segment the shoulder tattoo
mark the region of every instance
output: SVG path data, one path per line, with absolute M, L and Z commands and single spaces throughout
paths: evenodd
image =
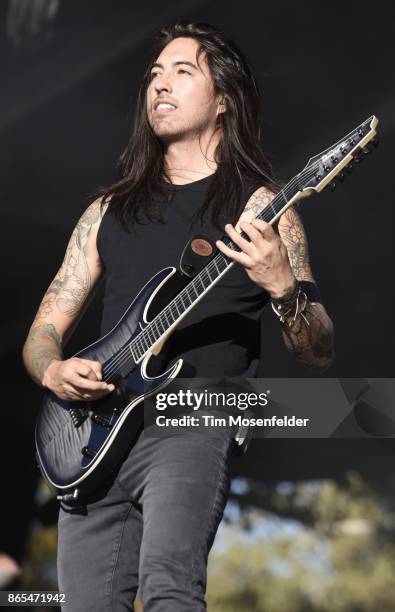
M 40 306 L 36 319 L 46 319 L 56 307 L 64 314 L 73 317 L 78 312 L 85 301 L 92 287 L 91 275 L 87 261 L 86 250 L 88 241 L 94 227 L 103 215 L 99 201 L 95 201 L 86 210 L 75 227 L 67 247 L 63 262 L 58 272 L 47 291 Z

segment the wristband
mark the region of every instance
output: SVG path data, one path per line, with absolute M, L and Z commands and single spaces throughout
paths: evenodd
M 290 297 L 285 300 L 271 298 L 271 305 L 273 310 L 280 320 L 281 323 L 285 323 L 290 327 L 292 327 L 298 317 L 302 317 L 305 322 L 308 326 L 310 325 L 305 315 L 303 314 L 306 309 L 309 300 L 306 292 L 302 290 L 301 283 L 300 281 L 296 281 L 296 285 Z

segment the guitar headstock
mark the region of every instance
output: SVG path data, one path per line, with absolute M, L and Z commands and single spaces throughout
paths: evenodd
M 362 159 L 362 157 L 372 151 L 370 144 L 377 146 L 378 144 L 376 128 L 378 124 L 378 119 L 373 115 L 338 142 L 323 152 L 310 159 L 304 169 L 298 176 L 298 185 L 301 197 L 311 195 L 313 190 L 319 192 L 324 189 L 327 185 L 332 184 L 333 188 L 337 184 L 333 182 L 336 176 L 341 182 L 344 178 L 343 170 L 351 171 L 354 163 L 358 164 Z

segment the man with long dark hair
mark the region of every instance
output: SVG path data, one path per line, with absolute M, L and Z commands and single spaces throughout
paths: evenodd
M 121 180 L 103 191 L 81 217 L 71 237 L 63 263 L 43 299 L 24 347 L 25 364 L 35 381 L 65 400 L 91 401 L 113 391 L 114 385 L 103 382 L 100 363 L 78 358 L 63 359 L 62 346 L 77 323 L 102 275 L 106 281 L 101 331 L 103 335 L 114 326 L 142 285 L 163 265 L 177 265 L 184 244 L 193 233 L 204 232 L 219 239 L 224 230 L 241 251 L 228 248 L 223 240 L 216 240 L 216 247 L 237 263 L 174 332 L 161 353 L 163 364 L 182 355 L 192 377 L 256 376 L 260 350 L 260 314 L 269 300 L 280 321 L 286 345 L 301 363 L 320 371 L 332 362 L 332 324 L 322 304 L 311 273 L 304 230 L 296 211 L 290 208 L 280 219 L 276 229 L 255 217 L 271 200 L 278 189 L 259 141 L 259 95 L 252 71 L 238 48 L 213 26 L 184 22 L 161 30 L 139 94 L 133 134 L 121 160 Z M 140 431 L 110 484 L 82 504 L 62 503 L 59 521 L 59 586 L 66 594 L 66 610 L 131 610 L 138 586 L 145 612 L 205 610 L 206 560 L 226 503 L 229 483 L 228 466 L 234 443 L 230 434 L 216 437 L 176 436 L 158 439 L 143 436 Z M 203 239 L 203 249 L 213 247 Z

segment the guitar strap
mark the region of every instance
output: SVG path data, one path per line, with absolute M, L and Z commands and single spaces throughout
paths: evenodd
M 204 215 L 203 221 L 195 220 L 192 224 L 190 230 L 190 235 L 180 257 L 179 268 L 182 274 L 190 278 L 194 277 L 220 252 L 215 243 L 219 239 L 223 239 L 227 236 L 223 229 L 219 229 L 214 226 L 211 220 L 211 211 L 209 208 Z M 234 224 L 235 220 L 223 214 L 221 214 L 219 222 L 222 228 L 228 223 Z M 245 206 L 248 199 L 244 196 L 242 199 L 242 204 L 235 218 L 238 219 Z
M 215 245 L 215 241 L 223 236 L 223 232 L 214 229 L 206 222 L 198 233 L 194 233 L 189 237 L 181 255 L 179 266 L 180 271 L 187 277 L 192 278 L 196 276 L 219 251 Z

